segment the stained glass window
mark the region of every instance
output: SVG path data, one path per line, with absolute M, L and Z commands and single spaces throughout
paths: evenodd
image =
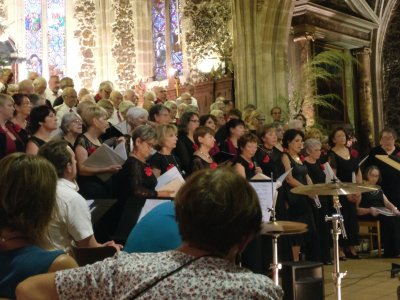
M 155 58 L 154 74 L 155 80 L 161 80 L 165 79 L 167 75 L 166 68 L 166 36 L 165 32 L 166 28 L 165 9 L 165 4 L 164 0 L 153 0 L 152 18 L 153 20 L 153 42 Z
M 48 49 L 47 48 L 48 56 L 48 62 L 49 74 L 54 75 L 58 75 L 63 78 L 65 66 L 65 0 L 53 0 L 51 1 L 47 1 L 47 27 Z
M 36 72 L 41 75 L 44 73 L 47 75 L 58 75 L 62 77 L 65 71 L 65 0 L 25 0 L 25 8 L 24 12 L 26 49 L 26 63 L 27 71 L 31 71 Z M 45 73 L 44 67 L 48 68 Z M 48 24 L 44 28 L 43 24 Z M 44 43 L 44 38 L 45 36 L 46 42 Z
M 181 44 L 181 0 L 153 0 L 152 12 L 153 28 L 153 45 L 155 58 L 154 69 L 154 80 L 162 80 L 167 78 L 167 69 L 172 68 L 176 69 L 179 75 L 182 75 L 183 65 L 183 54 Z M 169 35 L 167 38 L 167 32 Z
M 180 38 L 181 36 L 180 29 L 181 31 L 181 16 L 180 12 L 181 12 L 180 2 L 176 0 L 170 0 L 170 27 L 171 49 L 171 64 L 174 69 L 178 70 L 178 74 L 182 76 L 183 66 L 183 55 Z
M 41 0 L 25 0 L 25 14 L 24 19 L 25 23 L 26 45 L 26 59 L 27 70 L 30 71 L 37 72 L 38 74 L 42 74 L 42 59 L 43 55 L 42 50 L 42 17 Z

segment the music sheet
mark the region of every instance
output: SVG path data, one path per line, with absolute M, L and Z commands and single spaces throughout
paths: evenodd
M 249 181 L 250 185 L 253 187 L 257 194 L 260 202 L 260 204 L 262 211 L 262 221 L 265 222 L 269 222 L 271 213 L 269 210 L 273 207 L 273 196 L 276 192 L 276 184 L 273 182 L 263 181 L 265 182 L 257 181 L 253 181 L 255 182 Z
M 139 217 L 137 222 L 138 222 L 148 213 L 156 207 L 161 204 L 167 202 L 171 201 L 171 200 L 153 199 L 147 199 L 142 209 Z

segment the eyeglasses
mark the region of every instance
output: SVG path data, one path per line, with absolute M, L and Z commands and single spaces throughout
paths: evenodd
M 78 125 L 81 125 L 82 123 L 82 121 L 78 119 L 74 119 L 76 120 L 74 120 L 70 122 Z

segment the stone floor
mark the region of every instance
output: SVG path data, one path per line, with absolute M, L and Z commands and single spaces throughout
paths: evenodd
M 365 300 L 384 299 L 397 300 L 397 289 L 400 285 L 399 277 L 390 278 L 391 263 L 400 263 L 400 259 L 386 259 L 367 256 L 367 257 L 360 260 L 348 260 L 340 263 L 340 270 L 343 271 L 347 270 L 347 274 L 342 281 L 342 299 L 347 300 Z M 332 277 L 333 266 L 324 266 L 325 300 L 336 299 Z

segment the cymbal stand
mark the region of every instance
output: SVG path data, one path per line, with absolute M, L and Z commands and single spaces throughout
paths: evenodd
M 279 271 L 282 267 L 282 266 L 278 261 L 278 239 L 280 235 L 279 233 L 275 233 L 271 235 L 272 237 L 272 251 L 273 255 L 272 259 L 272 263 L 270 264 L 270 268 L 272 271 L 273 282 L 278 286 L 279 284 Z M 272 208 L 268 210 L 271 212 L 271 216 L 272 222 L 276 222 L 276 215 L 275 210 Z
M 346 277 L 347 271 L 341 274 L 339 264 L 339 235 L 342 234 L 343 238 L 347 239 L 346 231 L 344 226 L 343 217 L 340 211 L 341 205 L 339 201 L 339 197 L 335 194 L 333 197 L 333 205 L 337 213 L 332 215 L 331 217 L 325 215 L 325 221 L 327 222 L 332 221 L 332 237 L 333 241 L 334 263 L 334 270 L 332 273 L 332 277 L 334 282 L 337 299 L 341 300 L 341 284 L 342 278 Z

